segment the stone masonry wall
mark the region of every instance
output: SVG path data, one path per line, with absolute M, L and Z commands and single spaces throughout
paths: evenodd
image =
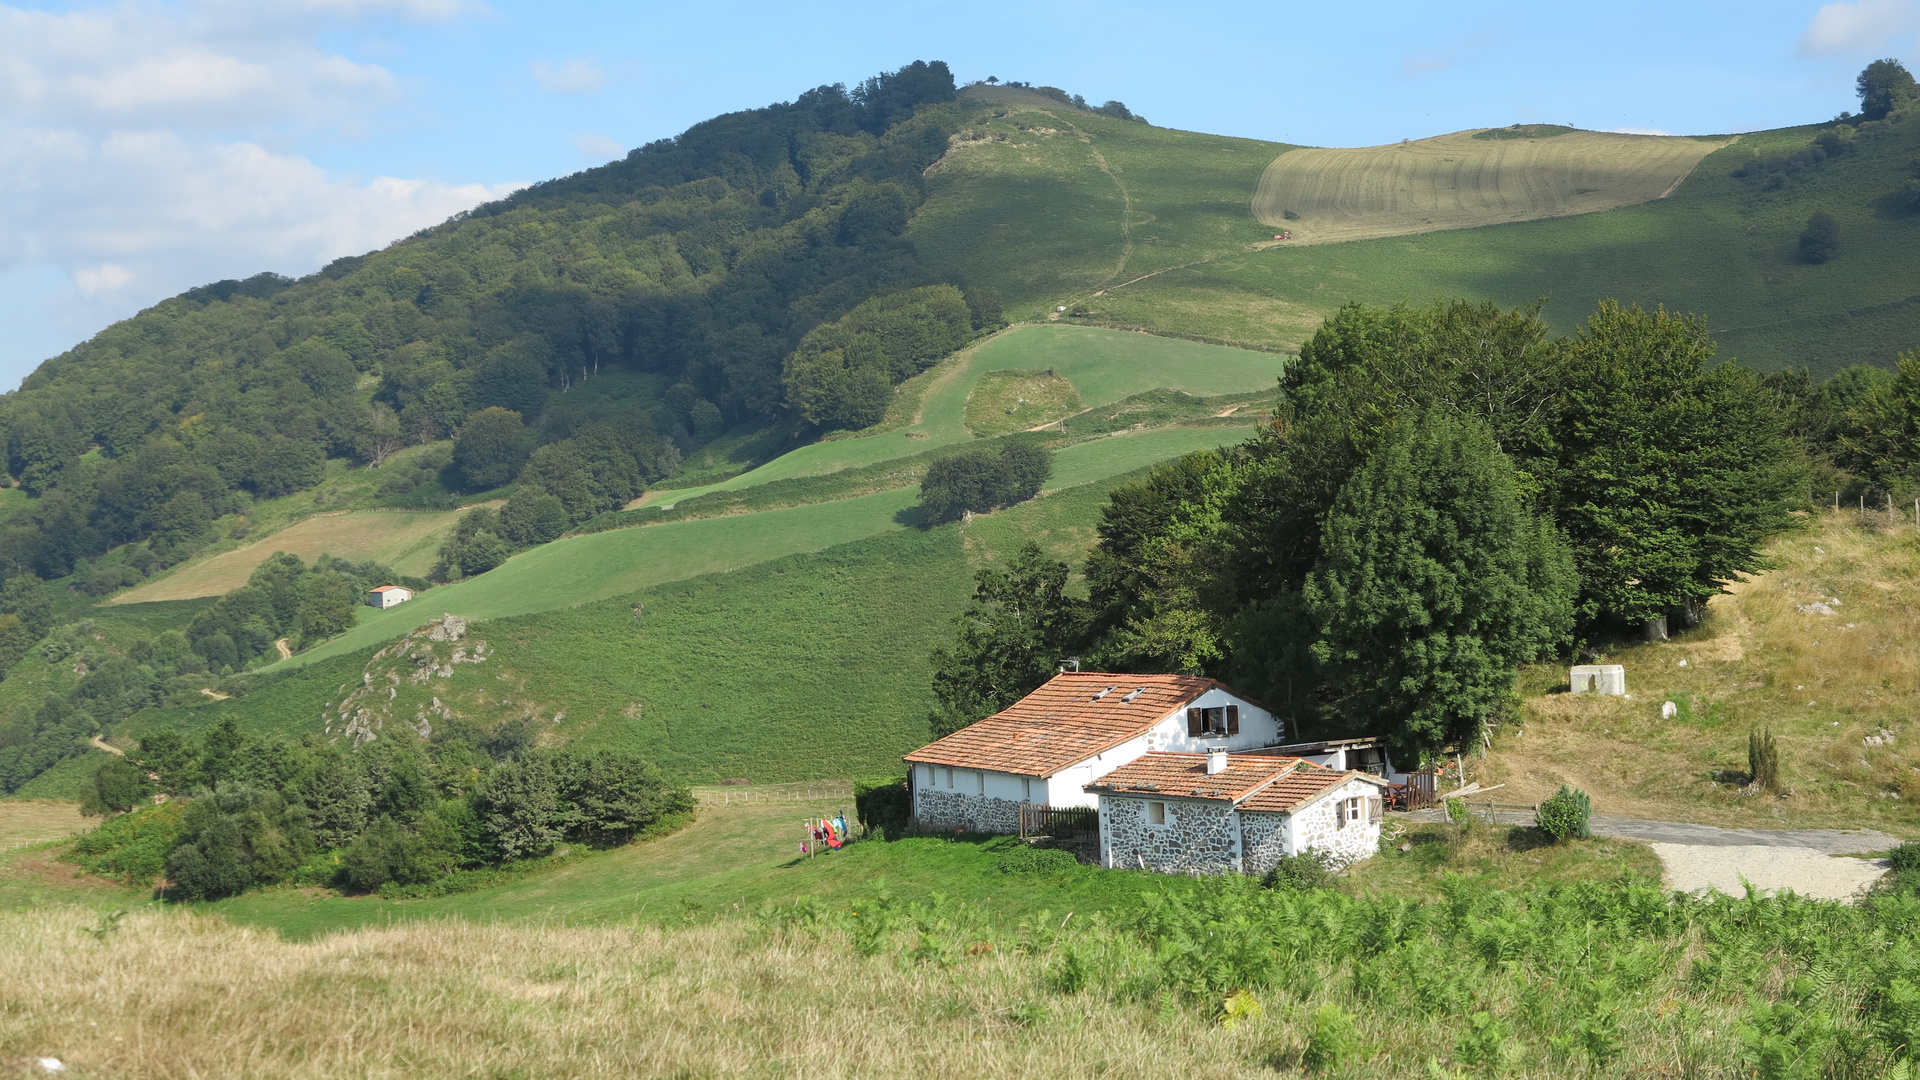
M 1292 854 L 1288 847 L 1288 815 L 1281 813 L 1269 813 L 1242 811 L 1240 817 L 1243 850 L 1242 863 L 1244 872 L 1251 875 L 1263 875 L 1277 864 L 1281 858 Z
M 1367 819 L 1342 826 L 1339 817 L 1345 799 L 1357 797 L 1378 798 L 1378 788 L 1360 781 L 1351 781 L 1330 794 L 1293 815 L 1293 846 L 1296 853 L 1311 850 L 1325 851 L 1335 867 L 1342 867 L 1374 855 L 1378 848 L 1380 825 Z
M 974 832 L 1010 834 L 1019 832 L 1019 803 L 1006 799 L 939 789 L 922 789 L 915 792 L 915 812 L 922 827 L 930 829 L 947 830 L 958 827 Z
M 1165 800 L 1166 822 L 1158 825 L 1147 822 L 1147 799 L 1102 797 L 1104 845 L 1111 868 L 1140 868 L 1173 873 L 1220 873 L 1238 869 L 1239 847 L 1231 809 L 1227 804 L 1196 801 Z

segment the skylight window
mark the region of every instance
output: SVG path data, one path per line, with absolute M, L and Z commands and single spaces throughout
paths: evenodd
M 1145 692 L 1146 687 L 1138 687 L 1122 698 L 1122 703 L 1131 703 Z

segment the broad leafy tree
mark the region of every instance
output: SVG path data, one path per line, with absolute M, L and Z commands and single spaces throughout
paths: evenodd
M 1505 715 L 1512 706 L 1515 668 L 1550 653 L 1570 638 L 1576 585 L 1571 556 L 1551 525 L 1526 510 L 1511 463 L 1479 422 L 1432 411 L 1401 424 L 1343 489 L 1326 521 L 1321 561 L 1305 582 L 1304 598 L 1320 630 L 1313 646 L 1341 715 L 1357 728 L 1389 734 L 1408 757 L 1474 740 L 1487 722 Z
M 512 480 L 528 457 L 527 435 L 521 414 L 496 406 L 475 412 L 462 424 L 455 443 L 453 462 L 467 490 L 480 491 L 501 486 Z
M 1868 120 L 1884 119 L 1893 111 L 1913 100 L 1916 95 L 1915 79 L 1899 60 L 1890 58 L 1873 61 L 1857 76 L 1856 87 L 1861 105 L 1862 116 Z
M 1553 517 L 1571 541 L 1581 582 L 1581 614 L 1585 619 L 1610 618 L 1636 625 L 1677 610 L 1695 610 L 1736 576 L 1764 568 L 1761 545 L 1789 525 L 1788 511 L 1804 496 L 1805 461 L 1787 434 L 1779 399 L 1751 371 L 1736 364 L 1714 364 L 1714 346 L 1702 321 L 1661 310 L 1650 312 L 1606 302 L 1566 345 L 1567 363 L 1552 432 L 1555 457 L 1550 487 Z
M 986 569 L 977 572 L 974 600 L 957 620 L 958 637 L 954 647 L 933 652 L 933 688 L 938 703 L 929 721 L 935 736 L 945 735 L 1007 707 L 1054 675 L 1063 661 L 1081 648 L 1087 620 L 1086 604 L 1066 592 L 1069 570 L 1064 562 L 1048 559 L 1038 546 L 1029 542 L 1004 570 Z

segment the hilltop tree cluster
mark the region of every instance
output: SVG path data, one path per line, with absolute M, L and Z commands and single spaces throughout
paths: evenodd
M 664 781 L 653 766 L 621 750 L 538 749 L 528 724 L 516 721 L 486 732 L 454 721 L 422 739 L 403 729 L 353 749 L 314 739 L 254 738 L 226 717 L 194 741 L 173 728 L 148 732 L 132 759 L 109 761 L 97 771 L 87 805 L 100 814 L 133 811 L 155 791 L 186 798 L 184 814 L 174 805 L 155 807 L 117 819 L 83 840 L 75 852 L 85 866 L 142 880 L 164 871 L 174 899 L 213 899 L 288 880 L 361 892 L 429 886 L 453 874 L 546 854 L 562 841 L 615 846 L 692 809 L 690 794 Z
M 1738 363 L 1721 363 L 1700 320 L 1604 303 L 1575 335 L 1553 341 L 1537 312 L 1455 302 L 1419 308 L 1347 306 L 1326 322 L 1282 377 L 1286 405 L 1255 438 L 1233 449 L 1189 455 L 1111 493 L 1086 570 L 1086 600 L 1064 590 L 1067 568 L 1032 549 L 1007 572 L 984 572 L 954 648 L 936 654 L 936 730 L 948 730 L 1010 704 L 1071 656 L 1109 671 L 1174 671 L 1220 676 L 1273 705 L 1295 731 L 1389 732 L 1408 760 L 1477 738 L 1484 726 L 1509 714 L 1516 666 L 1572 649 L 1577 637 L 1661 631 L 1669 618 L 1691 623 L 1726 582 L 1764 566 L 1760 548 L 1805 501 L 1809 453 L 1778 390 Z

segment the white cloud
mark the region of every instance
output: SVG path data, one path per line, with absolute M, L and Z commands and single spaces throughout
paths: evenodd
M 574 144 L 582 155 L 599 160 L 610 160 L 624 155 L 625 147 L 619 142 L 609 137 L 592 134 L 580 134 L 573 137 Z
M 72 132 L 28 131 L 23 139 L 0 141 L 0 183 L 11 195 L 0 207 L 0 271 L 51 258 L 72 267 L 75 285 L 88 301 L 138 291 L 152 300 L 209 279 L 271 269 L 303 272 L 342 255 L 364 252 L 516 188 L 382 177 L 364 183 L 335 179 L 305 158 L 274 153 L 252 142 L 206 143 L 162 131 L 115 132 L 95 139 Z
M 1890 42 L 1911 34 L 1920 26 L 1920 14 L 1912 0 L 1858 0 L 1854 2 L 1829 3 L 1819 8 L 1801 39 L 1801 51 L 1815 55 L 1857 55 L 1879 51 Z
M 1401 75 L 1408 78 L 1443 72 L 1469 63 L 1479 51 L 1495 39 L 1492 34 L 1482 34 L 1451 43 L 1434 50 L 1410 52 L 1402 56 Z
M 153 8 L 95 9 L 58 13 L 0 6 L 0 118 L 41 124 L 62 123 L 78 126 L 156 124 L 185 129 L 221 128 L 264 123 L 322 124 L 390 103 L 397 97 L 397 82 L 385 69 L 321 51 L 301 32 L 237 28 L 225 22 L 213 27 L 190 15 Z
M 543 90 L 553 93 L 586 95 L 596 93 L 604 86 L 607 76 L 597 63 L 587 58 L 570 58 L 555 66 L 542 61 L 531 64 L 530 69 L 536 81 Z
M 1658 136 L 1672 136 L 1672 132 L 1660 129 L 1628 127 L 1618 127 L 1605 130 L 1611 133 Z
M 131 271 L 119 264 L 105 263 L 97 267 L 77 270 L 74 275 L 76 285 L 84 299 L 92 299 L 103 293 L 114 292 L 131 283 L 134 277 Z
M 443 21 L 485 8 L 468 0 L 187 0 L 177 4 L 140 2 L 48 12 L 0 3 L 0 240 L 0 279 L 35 282 L 46 300 L 32 311 L 43 323 L 12 335 L 43 342 L 56 332 L 81 336 L 195 284 L 269 270 L 300 275 L 342 255 L 372 250 L 517 187 L 382 176 L 371 179 L 332 176 L 297 150 L 306 133 L 352 134 L 403 101 L 404 85 L 386 69 L 320 47 L 322 33 L 375 20 Z M 8 383 L 26 358 L 0 348 Z M 43 291 L 61 280 L 71 287 L 63 296 Z

